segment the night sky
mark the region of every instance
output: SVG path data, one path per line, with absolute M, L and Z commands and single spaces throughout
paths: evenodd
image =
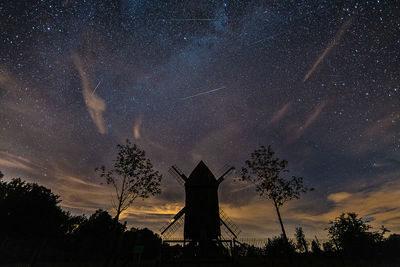
M 342 212 L 353 211 L 370 220 L 375 228 L 383 224 L 393 232 L 400 232 L 400 11 L 399 1 L 163 1 L 105 0 L 23 1 L 5 0 L 0 2 L 0 169 L 8 180 L 15 177 L 45 185 L 61 196 L 61 205 L 72 213 L 89 215 L 99 208 L 111 210 L 110 189 L 93 169 L 104 164 L 109 167 L 116 154 L 116 145 L 128 138 L 145 150 L 155 166 L 164 176 L 161 195 L 143 201 L 138 199 L 122 217 L 132 227 L 147 227 L 157 232 L 184 205 L 184 190 L 166 171 L 175 163 L 188 175 L 202 158 L 214 173 L 226 164 L 240 168 L 253 150 L 269 143 L 280 157 L 288 160 L 291 174 L 304 177 L 305 184 L 317 190 L 283 207 L 282 216 L 289 235 L 293 235 L 295 227 L 302 226 L 307 237 L 325 237 L 327 224 Z M 238 172 L 222 182 L 219 192 L 220 204 L 233 221 L 242 229 L 242 237 L 269 237 L 281 233 L 272 202 L 258 198 L 253 186 L 237 180 Z

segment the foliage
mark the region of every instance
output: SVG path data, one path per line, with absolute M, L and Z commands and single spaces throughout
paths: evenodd
M 241 244 L 237 245 L 235 249 L 236 249 L 235 252 L 237 256 L 246 257 L 250 257 L 261 256 L 264 254 L 264 250 L 261 248 L 245 243 L 239 243 Z
M 113 204 L 116 211 L 116 220 L 118 221 L 120 214 L 128 208 L 133 203 L 136 198 L 147 198 L 161 193 L 160 184 L 162 176 L 159 172 L 154 170 L 150 160 L 145 158 L 145 151 L 141 150 L 136 144 L 132 144 L 128 139 L 124 145 L 117 144 L 118 153 L 112 169 L 107 171 L 104 165 L 95 170 L 100 172 L 100 176 L 106 179 L 107 184 L 114 186 L 116 200 L 113 200 Z
M 95 238 L 93 239 L 101 238 L 113 232 L 115 225 L 114 221 L 111 216 L 108 212 L 100 209 L 97 209 L 88 219 L 84 219 L 74 233 L 78 237 L 83 236 L 86 238 Z M 122 232 L 124 230 L 124 226 L 122 224 L 118 224 L 118 230 Z
M 323 251 L 321 249 L 321 245 L 317 237 L 315 236 L 316 237 L 312 240 L 311 245 L 311 252 L 315 254 L 319 254 Z
M 274 157 L 275 152 L 272 151 L 271 146 L 266 147 L 261 145 L 261 148 L 254 151 L 251 155 L 251 160 L 246 160 L 247 167 L 242 167 L 242 179 L 255 183 L 257 192 L 262 196 L 267 198 L 273 201 L 276 206 L 281 206 L 286 202 L 292 199 L 299 199 L 300 195 L 308 191 L 308 188 L 303 185 L 303 178 L 294 176 L 290 179 L 285 179 L 282 174 L 290 172 L 287 168 L 288 161 L 279 159 Z
M 122 255 L 125 254 L 129 255 L 132 250 L 130 249 L 135 247 L 142 246 L 144 249 L 142 257 L 148 259 L 154 258 L 154 255 L 160 255 L 161 251 L 162 240 L 160 236 L 156 234 L 147 228 L 141 229 L 135 228 L 131 228 L 130 230 L 125 232 L 122 242 L 122 250 L 126 250 L 121 252 Z
M 288 161 L 274 157 L 275 152 L 272 151 L 271 146 L 266 147 L 261 145 L 261 148 L 255 150 L 251 155 L 251 159 L 245 161 L 246 167 L 241 168 L 241 176 L 243 180 L 251 182 L 255 184 L 256 190 L 260 195 L 262 197 L 272 200 L 277 212 L 278 217 L 280 222 L 284 238 L 287 239 L 280 214 L 279 208 L 286 202 L 293 199 L 299 199 L 300 195 L 307 192 L 309 190 L 313 190 L 313 188 L 309 189 L 303 185 L 303 178 L 294 176 L 289 179 L 285 178 L 284 174 L 290 171 L 287 169 Z
M 322 244 L 323 250 L 325 253 L 331 253 L 335 252 L 334 246 L 332 242 L 330 241 L 326 242 L 325 242 Z
M 384 255 L 388 257 L 392 257 L 396 256 L 399 257 L 400 245 L 400 234 L 391 234 L 390 236 L 383 241 L 383 247 Z
M 346 214 L 343 213 L 333 221 L 330 222 L 331 226 L 328 229 L 329 242 L 335 251 L 342 252 L 347 255 L 367 255 L 374 251 L 376 251 L 384 239 L 384 235 L 388 230 L 382 226 L 381 232 L 370 232 L 371 227 L 367 222 L 361 218 L 360 219 L 356 213 L 350 212 Z
M 309 245 L 307 241 L 306 240 L 302 227 L 296 227 L 295 231 L 296 249 L 297 249 L 301 252 L 303 252 L 307 253 L 308 251 L 308 245 Z
M 282 235 L 278 237 L 268 238 L 265 249 L 266 250 L 266 254 L 267 256 L 278 257 L 285 257 L 289 255 L 291 255 L 295 253 L 295 245 L 292 240 L 288 240 Z
M 58 195 L 53 194 L 50 189 L 46 188 L 35 183 L 28 183 L 18 178 L 13 178 L 10 182 L 0 181 L 0 235 L 29 238 L 32 237 L 39 237 L 43 238 L 50 237 L 61 236 L 72 231 L 76 225 L 77 221 L 77 217 L 71 217 L 68 212 L 63 211 L 58 205 L 61 201 Z
M 126 228 L 123 225 L 115 221 L 108 212 L 100 209 L 97 209 L 90 217 L 83 220 L 77 229 L 73 232 L 73 243 L 78 245 L 79 248 L 76 252 L 80 258 L 93 259 L 103 258 L 107 255 L 109 255 L 116 233 L 122 234 Z

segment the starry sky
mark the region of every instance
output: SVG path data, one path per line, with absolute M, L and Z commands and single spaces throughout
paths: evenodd
M 0 169 L 7 179 L 18 177 L 47 186 L 62 197 L 61 206 L 75 214 L 90 214 L 99 208 L 111 210 L 110 190 L 93 169 L 104 164 L 109 167 L 116 154 L 116 145 L 128 138 L 145 150 L 155 166 L 164 176 L 161 195 L 150 199 L 136 201 L 122 216 L 129 226 L 149 228 L 156 232 L 184 205 L 184 190 L 166 171 L 175 163 L 188 175 L 201 159 L 215 172 L 226 164 L 240 168 L 253 150 L 269 143 L 280 157 L 288 160 L 291 174 L 304 177 L 305 184 L 317 189 L 298 200 L 290 202 L 282 208 L 282 215 L 288 234 L 292 237 L 295 227 L 302 226 L 306 235 L 325 237 L 327 224 L 342 212 L 353 211 L 370 220 L 375 228 L 383 224 L 393 232 L 400 232 L 400 60 L 400 9 L 397 1 L 382 0 L 370 1 L 176 1 L 116 0 L 10 1 L 0 2 Z M 253 186 L 237 180 L 235 172 L 221 184 L 219 191 L 220 205 L 242 231 L 241 237 L 266 237 L 280 234 L 280 228 L 271 203 L 258 197 Z

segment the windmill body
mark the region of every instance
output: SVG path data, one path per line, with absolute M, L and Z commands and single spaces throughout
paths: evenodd
M 161 228 L 161 234 L 164 240 L 171 236 L 180 226 L 184 220 L 184 242 L 204 243 L 222 240 L 221 229 L 222 225 L 226 233 L 235 240 L 240 231 L 219 207 L 218 196 L 218 190 L 219 184 L 223 181 L 225 176 L 235 168 L 227 166 L 220 171 L 221 175 L 217 179 L 203 161 L 200 162 L 188 177 L 175 166 L 171 167 L 170 172 L 185 189 L 185 207 L 180 210 L 174 217 L 171 222 Z
M 219 183 L 206 165 L 201 161 L 193 171 L 185 183 L 185 190 L 186 194 L 185 207 L 184 239 L 193 240 L 209 240 L 216 239 L 221 235 L 218 198 L 218 191 Z

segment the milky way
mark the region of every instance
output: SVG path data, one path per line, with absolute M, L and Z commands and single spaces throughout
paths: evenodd
M 374 227 L 383 224 L 393 231 L 400 232 L 400 82 L 400 10 L 396 1 L 144 1 L 117 0 L 96 1 L 1 1 L 0 6 L 0 169 L 7 179 L 18 177 L 45 185 L 61 196 L 63 207 L 75 214 L 90 214 L 98 208 L 111 209 L 110 192 L 94 172 L 94 168 L 103 164 L 109 165 L 115 156 L 115 146 L 128 138 L 143 148 L 156 167 L 164 174 L 163 193 L 158 197 L 136 202 L 122 217 L 133 227 L 148 227 L 156 231 L 183 206 L 184 191 L 167 172 L 169 165 L 176 164 L 188 175 L 201 158 L 215 172 L 226 163 L 240 168 L 253 150 L 262 145 L 271 145 L 279 157 L 287 159 L 292 174 L 304 177 L 305 183 L 317 189 L 298 201 L 293 201 L 283 208 L 282 215 L 290 234 L 298 226 L 302 226 L 310 236 L 316 233 L 322 236 L 327 223 L 343 211 L 354 211 L 371 220 Z M 244 236 L 271 236 L 279 233 L 279 226 L 270 202 L 258 198 L 252 186 L 237 182 L 234 175 L 222 184 L 219 192 L 221 204 L 228 215 L 241 228 Z

